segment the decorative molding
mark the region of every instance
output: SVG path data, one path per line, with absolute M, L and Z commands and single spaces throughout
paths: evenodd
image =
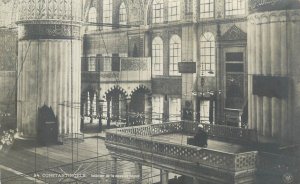
M 241 40 L 247 40 L 247 33 L 246 33 L 239 28 L 235 25 L 233 26 L 225 33 L 220 38 L 220 40 L 224 41 Z
M 19 5 L 19 20 L 21 21 L 32 20 L 71 20 L 75 22 L 80 22 L 81 20 L 81 1 L 59 0 L 22 0 Z
M 297 0 L 250 0 L 249 3 L 249 8 L 251 12 L 260 12 L 278 10 L 295 9 L 299 8 L 300 6 L 300 2 Z
M 19 36 L 19 40 L 23 40 L 42 39 L 76 39 L 80 40 L 80 28 L 79 26 L 65 25 L 48 24 L 36 25 L 31 25 L 25 24 L 20 31 Z
M 131 58 L 125 59 L 127 58 L 122 58 L 121 61 L 121 71 L 147 71 L 151 70 L 150 64 L 151 62 L 148 58 L 146 59 L 136 58 Z
M 300 21 L 300 10 L 282 10 L 278 11 L 274 11 L 259 13 L 255 13 L 253 14 L 248 16 L 248 21 L 250 24 L 254 24 L 258 25 L 261 24 L 265 24 L 277 22 L 296 21 Z
M 145 91 L 147 94 L 151 94 L 151 90 L 146 86 L 141 84 L 142 85 L 140 85 L 136 87 L 131 91 L 130 96 L 131 97 L 136 91 L 141 90 Z
M 127 92 L 123 88 L 118 85 L 114 85 L 114 86 L 110 88 L 106 91 L 104 96 L 103 97 L 105 100 L 107 96 L 108 97 L 112 91 L 113 92 L 115 90 L 119 91 L 119 92 L 125 96 L 127 99 L 128 95 Z

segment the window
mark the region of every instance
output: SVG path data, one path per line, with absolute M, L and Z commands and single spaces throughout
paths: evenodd
M 152 73 L 155 75 L 163 75 L 163 42 L 161 38 L 159 37 L 155 37 L 152 42 Z
M 97 23 L 97 12 L 95 7 L 91 7 L 93 8 L 90 8 L 88 15 L 88 22 L 91 23 Z M 91 25 L 88 27 L 88 30 L 92 31 L 93 30 L 97 30 L 97 26 Z
M 163 113 L 163 103 L 164 97 L 162 96 L 153 96 L 152 99 L 152 122 L 155 123 L 162 123 Z
M 154 0 L 152 6 L 152 15 L 153 13 L 152 22 L 155 23 L 162 23 L 163 21 L 163 17 L 164 5 L 163 0 Z
M 228 15 L 240 15 L 245 14 L 245 8 L 246 4 L 245 0 L 226 0 L 225 3 L 225 14 Z
M 173 21 L 180 20 L 180 4 L 179 0 L 168 0 L 168 21 Z
M 103 23 L 111 24 L 112 22 L 112 0 L 103 0 Z M 104 29 L 109 29 L 112 28 L 108 26 L 104 26 Z
M 193 10 L 193 1 L 191 0 L 185 0 L 185 10 L 186 14 L 192 14 Z
M 201 100 L 200 103 L 200 122 L 204 123 L 209 122 L 210 110 L 210 101 L 208 100 Z
M 105 57 L 104 58 L 103 71 L 112 71 L 112 58 L 107 56 Z
M 214 17 L 214 0 L 201 0 L 200 3 L 200 18 L 210 18 Z
M 177 121 L 181 120 L 181 100 L 180 98 L 176 98 L 172 97 L 173 98 L 169 98 L 169 121 Z
M 207 32 L 203 34 L 200 39 L 200 69 L 201 73 L 199 73 L 203 76 L 215 76 L 215 40 L 213 34 L 209 32 Z
M 181 62 L 181 40 L 179 36 L 177 35 L 173 35 L 170 40 L 170 57 L 169 74 L 171 75 L 175 75 L 177 76 L 181 75 L 178 71 L 178 62 Z
M 127 16 L 126 7 L 124 3 L 123 2 L 120 6 L 119 13 L 119 24 L 124 25 L 128 24 L 127 23 Z
M 90 57 L 88 61 L 88 71 L 96 71 L 96 58 L 94 57 Z

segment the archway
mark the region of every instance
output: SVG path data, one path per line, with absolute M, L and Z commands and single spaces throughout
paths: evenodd
M 129 126 L 142 125 L 151 123 L 151 91 L 146 87 L 142 85 L 138 87 L 131 93 L 131 100 L 129 106 L 129 122 Z
M 103 113 L 106 114 L 107 124 L 107 128 L 110 128 L 111 125 L 118 125 L 118 123 L 125 123 L 127 119 L 126 117 L 127 113 L 127 104 L 126 99 L 127 95 L 125 91 L 122 88 L 118 86 L 115 86 L 112 88 L 107 92 L 106 93 L 106 107 L 104 104 L 103 109 Z

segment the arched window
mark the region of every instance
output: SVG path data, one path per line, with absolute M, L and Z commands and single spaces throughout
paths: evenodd
M 170 63 L 169 68 L 169 75 L 180 75 L 180 73 L 178 71 L 178 62 L 181 62 L 181 40 L 179 36 L 177 35 L 173 35 L 170 40 L 170 48 L 169 53 L 170 51 L 169 59 Z
M 119 11 L 119 24 L 126 25 L 127 23 L 127 14 L 126 7 L 124 3 L 123 2 L 120 6 Z
M 112 0 L 103 0 L 103 23 L 112 24 Z M 112 27 L 108 26 L 104 26 L 104 29 L 109 29 Z
M 180 20 L 180 1 L 178 0 L 168 0 L 168 21 L 173 21 Z
M 159 37 L 155 37 L 152 42 L 152 73 L 155 75 L 163 75 L 163 42 L 161 38 Z
M 89 10 L 88 15 L 88 22 L 91 23 L 97 23 L 97 11 L 95 7 L 91 7 Z M 88 30 L 97 30 L 97 26 L 91 25 L 88 27 Z
M 154 0 L 152 6 L 152 23 L 161 23 L 163 22 L 164 8 L 164 0 Z
M 209 32 L 207 32 L 203 34 L 200 39 L 200 69 L 201 73 L 199 73 L 203 76 L 215 76 L 215 39 L 213 34 Z

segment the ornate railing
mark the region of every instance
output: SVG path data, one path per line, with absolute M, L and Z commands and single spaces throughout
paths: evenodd
M 133 127 L 128 127 L 114 130 L 116 131 L 128 134 L 142 136 L 151 136 L 170 133 L 182 132 L 183 130 L 183 122 L 174 122 L 170 123 L 156 124 L 137 126 Z
M 228 140 L 232 140 L 244 143 L 244 142 L 249 143 L 256 143 L 257 141 L 257 136 L 256 131 L 251 129 L 247 129 L 229 126 L 221 125 L 206 124 L 202 124 L 204 128 L 204 130 L 208 133 L 210 137 L 219 138 Z M 196 133 L 197 128 L 198 124 L 193 122 L 184 122 L 183 124 L 184 128 L 183 128 L 186 133 Z
M 108 149 L 114 152 L 118 152 L 122 155 L 128 155 L 129 157 L 140 158 L 159 163 L 163 160 L 169 160 L 175 160 L 178 162 L 182 162 L 199 165 L 199 167 L 205 167 L 213 169 L 221 170 L 224 172 L 234 173 L 240 171 L 255 170 L 256 166 L 257 152 L 253 151 L 241 153 L 230 153 L 222 151 L 203 148 L 191 145 L 171 143 L 167 141 L 162 141 L 155 138 L 155 135 L 177 133 L 191 133 L 195 132 L 197 125 L 196 123 L 188 122 L 184 122 L 177 122 L 130 127 L 125 128 L 113 129 L 106 132 L 106 145 Z M 224 136 L 234 134 L 230 137 L 237 138 L 241 138 L 241 135 L 245 135 L 247 139 L 248 134 L 243 132 L 242 130 L 238 131 L 234 128 L 227 128 L 222 126 L 210 125 L 204 124 L 204 128 L 212 135 L 221 134 L 217 136 Z
M 175 133 L 182 132 L 188 134 L 195 134 L 199 123 L 192 122 L 186 121 L 180 121 L 178 122 L 171 122 L 167 123 L 155 124 L 140 126 L 123 128 L 119 129 L 115 129 L 115 131 L 121 132 L 134 135 L 145 136 L 153 136 L 162 134 Z M 251 142 L 256 143 L 256 131 L 250 129 L 246 129 L 235 127 L 219 125 L 205 124 L 202 123 L 204 129 L 210 137 L 218 138 L 228 140 L 234 140 L 240 142 L 245 142 L 249 143 Z
M 212 168 L 225 170 L 226 171 L 234 172 L 252 169 L 255 169 L 256 157 L 257 151 L 243 153 L 239 154 L 230 153 L 208 149 L 187 145 L 183 145 L 172 143 L 156 140 L 150 137 L 146 137 L 136 136 L 128 134 L 122 133 L 115 133 L 107 132 L 106 137 L 106 143 L 108 147 L 113 144 L 119 148 L 124 147 L 126 151 L 128 148 L 138 151 L 136 157 L 141 157 L 147 159 L 148 154 L 149 160 L 153 160 L 156 157 L 167 157 L 171 159 L 177 159 L 181 161 L 189 162 Z M 130 155 L 134 155 L 132 152 Z

